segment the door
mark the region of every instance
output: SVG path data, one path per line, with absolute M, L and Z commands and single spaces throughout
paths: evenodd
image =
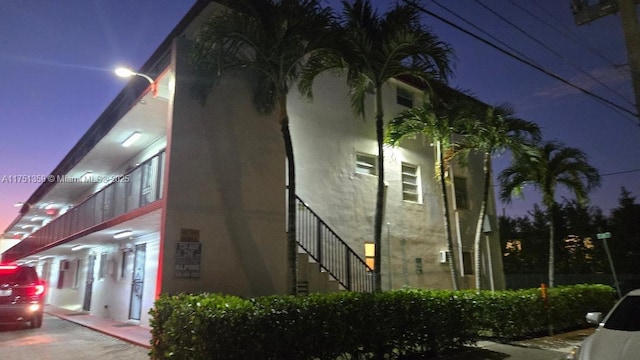
M 134 270 L 132 282 L 130 304 L 129 319 L 136 320 L 140 320 L 142 308 L 143 289 L 144 281 L 144 275 L 146 252 L 146 244 L 139 244 L 135 246 L 134 262 L 133 267 Z
M 91 304 L 92 290 L 94 279 L 94 268 L 96 257 L 95 255 L 90 255 L 88 261 L 87 271 L 87 275 L 85 289 L 85 293 L 83 306 L 83 310 L 90 311 Z

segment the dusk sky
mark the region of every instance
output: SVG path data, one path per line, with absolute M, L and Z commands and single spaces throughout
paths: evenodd
M 26 1 L 0 1 L 0 72 L 4 75 L 0 87 L 0 233 L 19 215 L 14 203 L 26 200 L 40 184 L 29 182 L 14 183 L 11 178 L 20 175 L 49 175 L 126 84 L 126 80 L 114 76 L 113 69 L 124 65 L 138 70 L 195 2 L 191 0 L 30 0 Z M 639 121 L 513 59 L 430 16 L 423 19 L 441 39 L 453 46 L 456 56 L 451 86 L 469 91 L 488 104 L 511 103 L 520 117 L 538 123 L 546 140 L 557 140 L 587 152 L 591 164 L 602 174 L 602 187 L 591 194 L 591 203 L 607 212 L 617 206 L 621 186 L 640 197 L 640 130 Z M 424 7 L 505 48 L 497 40 L 504 42 L 532 62 L 635 113 L 632 87 L 620 21 L 618 15 L 611 15 L 587 25 L 575 26 L 569 0 L 474 0 L 440 1 L 424 0 Z M 499 211 L 514 216 L 524 215 L 540 199 L 534 191 L 526 191 L 524 200 L 515 199 L 511 205 L 498 204 Z M 508 155 L 496 160 L 494 172 L 498 173 L 508 162 Z M 488 8 L 501 15 L 521 30 L 516 29 L 491 13 Z M 499 40 L 493 39 L 456 17 L 453 13 Z M 387 8 L 388 1 L 377 1 L 380 12 Z M 334 5 L 339 1 L 331 0 L 324 3 Z M 451 12 L 437 4 L 446 5 Z

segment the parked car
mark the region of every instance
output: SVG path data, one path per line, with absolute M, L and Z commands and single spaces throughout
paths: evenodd
M 42 326 L 44 303 L 44 298 L 46 287 L 44 281 L 40 280 L 34 268 L 30 266 L 9 264 L 0 265 L 0 322 L 4 323 L 25 322 L 29 322 L 32 328 L 38 328 Z
M 598 325 L 596 332 L 583 341 L 580 346 L 575 348 L 567 358 L 573 360 L 599 360 L 603 359 L 612 360 L 635 360 L 640 359 L 640 288 L 630 292 L 621 299 L 603 319 L 603 314 L 599 312 L 591 312 L 586 315 L 587 322 Z

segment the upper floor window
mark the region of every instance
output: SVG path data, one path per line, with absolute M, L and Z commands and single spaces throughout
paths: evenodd
M 402 163 L 402 182 L 403 200 L 413 202 L 420 202 L 420 183 L 418 167 L 414 165 L 406 163 Z
M 455 193 L 456 209 L 468 209 L 469 204 L 468 203 L 468 196 L 467 183 L 466 178 L 460 177 L 454 177 L 454 185 Z
M 356 173 L 377 176 L 377 157 L 369 154 L 357 153 L 356 156 L 356 170 L 355 168 Z
M 401 87 L 397 87 L 396 90 L 396 98 L 397 104 L 411 108 L 413 105 L 414 101 L 412 92 L 406 89 Z

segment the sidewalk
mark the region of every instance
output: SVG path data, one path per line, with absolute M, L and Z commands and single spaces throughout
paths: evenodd
M 548 336 L 512 342 L 513 345 L 540 349 L 557 351 L 567 353 L 575 346 L 579 345 L 584 339 L 595 332 L 596 328 L 592 326 L 592 328 L 583 329 L 565 333 L 557 334 L 552 336 Z
M 84 312 L 68 310 L 50 305 L 46 305 L 44 311 L 48 314 L 80 325 L 136 345 L 150 349 L 151 334 L 149 329 L 141 327 L 137 325 L 123 322 L 119 322 L 93 315 Z

